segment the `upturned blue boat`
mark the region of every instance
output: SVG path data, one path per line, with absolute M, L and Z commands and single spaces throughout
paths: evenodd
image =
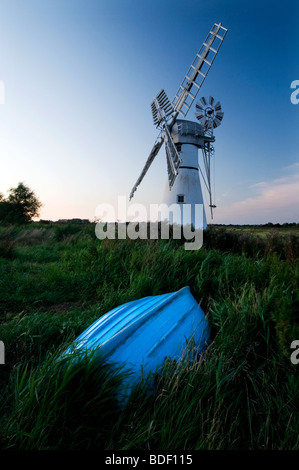
M 102 316 L 83 332 L 66 351 L 63 355 L 73 354 L 77 352 L 99 351 L 102 357 L 108 362 L 122 366 L 124 370 L 130 372 L 128 381 L 124 386 L 129 389 L 140 380 L 141 376 L 145 376 L 152 372 L 160 370 L 166 358 L 179 362 L 182 358 L 190 341 L 193 345 L 192 354 L 200 354 L 205 348 L 209 339 L 209 325 L 204 313 L 192 295 L 189 287 L 187 286 L 174 293 L 146 297 L 126 303 L 115 308 Z

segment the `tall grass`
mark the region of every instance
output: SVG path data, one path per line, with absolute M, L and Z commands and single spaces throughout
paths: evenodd
M 6 448 L 22 450 L 47 449 L 63 449 L 99 447 L 105 442 L 106 434 L 115 420 L 118 416 L 117 398 L 116 394 L 121 382 L 122 375 L 117 372 L 117 368 L 113 368 L 97 357 L 76 357 L 76 362 L 68 360 L 62 360 L 56 351 L 53 355 L 47 354 L 44 360 L 33 369 L 26 364 L 19 365 L 14 371 L 12 379 L 9 385 L 9 391 L 14 396 L 11 416 L 5 427 L 5 434 Z
M 274 228 L 263 232 L 263 237 L 259 229 L 252 229 L 252 232 L 238 229 L 214 226 L 208 226 L 205 235 L 205 246 L 209 248 L 214 248 L 218 249 L 246 255 L 251 257 L 264 256 L 275 253 L 282 259 L 287 260 L 293 263 L 298 259 L 299 253 L 299 239 L 298 230 L 288 231 L 280 230 Z
M 292 256 L 287 258 L 274 241 L 272 248 L 261 252 L 229 245 L 228 240 L 221 250 L 217 233 L 213 242 L 207 237 L 205 246 L 198 251 L 188 252 L 177 241 L 97 240 L 90 227 L 56 229 L 50 225 L 41 232 L 30 233 L 32 228 L 9 229 L 14 251 L 10 257 L 0 255 L 0 338 L 5 344 L 6 364 L 0 367 L 0 385 L 2 393 L 0 442 L 3 449 L 138 449 L 153 450 L 202 449 L 296 449 L 299 444 L 299 424 L 297 406 L 299 383 L 297 367 L 290 362 L 290 343 L 299 338 L 298 299 L 298 259 L 292 245 Z M 125 407 L 120 407 L 116 397 L 121 387 L 122 371 L 97 358 L 81 358 L 77 364 L 62 364 L 58 356 L 75 338 L 97 318 L 115 306 L 141 297 L 175 291 L 186 285 L 190 286 L 192 293 L 205 311 L 211 327 L 211 343 L 200 361 L 183 361 L 179 365 L 167 360 L 163 371 L 155 377 L 156 386 L 149 392 L 142 384 L 133 392 Z M 9 235 L 5 228 L 3 239 Z

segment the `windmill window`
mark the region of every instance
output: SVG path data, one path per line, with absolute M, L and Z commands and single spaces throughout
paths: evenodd
M 180 203 L 184 203 L 184 195 L 178 195 L 177 198 L 177 202 Z

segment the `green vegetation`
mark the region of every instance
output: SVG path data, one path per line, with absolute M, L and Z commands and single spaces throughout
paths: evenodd
M 275 227 L 263 228 L 268 232 L 262 237 L 240 228 L 210 227 L 204 236 L 204 247 L 197 251 L 185 251 L 181 240 L 96 240 L 93 225 L 58 224 L 46 222 L 21 225 L 0 226 L 0 339 L 5 345 L 5 365 L 0 365 L 1 404 L 0 448 L 5 449 L 139 449 L 150 450 L 237 449 L 297 449 L 299 444 L 298 398 L 299 382 L 299 366 L 290 361 L 292 340 L 299 339 L 298 252 L 297 227 L 288 227 L 284 234 Z M 124 408 L 119 407 L 116 396 L 121 385 L 122 371 L 103 361 L 81 358 L 74 364 L 65 363 L 58 357 L 73 340 L 101 315 L 118 305 L 145 296 L 175 291 L 188 284 L 192 293 L 207 315 L 211 328 L 211 342 L 204 356 L 198 361 L 176 364 L 166 361 L 164 370 L 156 379 L 156 388 L 149 394 L 141 383 Z
M 23 183 L 21 181 L 16 188 L 12 188 L 9 190 L 9 194 L 6 200 L 0 192 L 0 221 L 5 223 L 22 224 L 30 222 L 33 218 L 39 216 L 39 210 L 42 204 L 38 199 L 32 190 Z

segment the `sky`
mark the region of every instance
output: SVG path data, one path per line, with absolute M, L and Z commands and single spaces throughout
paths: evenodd
M 235 0 L 0 0 L 0 192 L 5 195 L 21 181 L 31 188 L 43 203 L 39 218 L 53 220 L 72 218 L 94 219 L 100 204 L 116 204 L 120 195 L 129 203 L 129 194 L 139 175 L 159 133 L 153 124 L 150 104 L 163 87 L 171 101 L 214 22 L 221 22 L 229 31 L 197 97 L 212 95 L 220 101 L 224 112 L 223 124 L 215 130 L 215 157 L 212 170 L 212 185 L 216 206 L 213 223 L 236 224 L 251 224 L 299 222 L 299 105 L 291 102 L 292 82 L 299 80 L 299 45 L 298 24 L 299 4 L 298 0 L 253 0 L 249 2 Z M 146 205 L 162 202 L 167 173 L 165 151 L 162 147 L 131 202 Z M 194 120 L 195 105 L 188 112 L 187 119 Z

